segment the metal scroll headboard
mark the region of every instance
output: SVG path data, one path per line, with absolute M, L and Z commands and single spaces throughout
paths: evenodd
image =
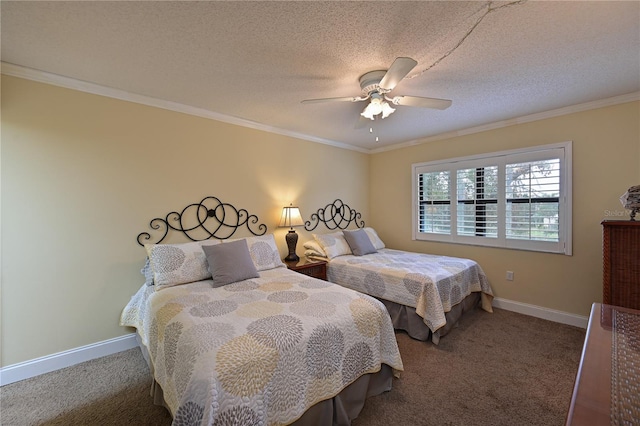
M 164 240 L 170 229 L 184 233 L 191 241 L 200 241 L 212 238 L 223 239 L 230 238 L 238 228 L 246 225 L 247 229 L 254 235 L 258 236 L 266 233 L 268 227 L 264 224 L 257 225 L 260 219 L 255 215 L 251 215 L 244 209 L 236 209 L 233 205 L 221 202 L 217 197 L 208 196 L 198 203 L 194 203 L 187 206 L 180 212 L 169 212 L 165 218 L 155 218 L 151 220 L 149 225 L 152 229 L 162 233 L 161 237 L 152 243 L 157 244 Z M 147 232 L 142 232 L 137 237 L 138 244 L 142 245 L 151 242 L 151 235 Z M 256 225 L 257 230 L 252 229 L 252 225 Z
M 313 213 L 310 220 L 305 222 L 305 229 L 308 231 L 313 231 L 322 221 L 329 230 L 340 229 L 346 229 L 352 222 L 359 228 L 363 228 L 366 224 L 361 219 L 362 214 L 341 201 L 340 199 L 336 199 L 334 202 L 327 205 L 323 208 L 319 208 L 316 213 Z

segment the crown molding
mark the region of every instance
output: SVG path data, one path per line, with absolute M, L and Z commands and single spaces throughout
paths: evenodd
M 133 93 L 80 80 L 17 65 L 1 61 L 1 74 L 16 77 L 92 94 L 126 101 L 209 119 L 239 126 L 281 135 L 363 153 L 369 153 L 370 150 L 331 140 L 311 136 L 236 117 L 218 113 L 201 108 Z
M 253 121 L 214 112 L 205 109 L 137 94 L 76 79 L 4 62 L 1 62 L 1 74 L 12 76 L 106 97 L 127 101 L 218 121 L 253 129 L 331 146 L 361 153 L 372 154 L 396 150 L 437 141 L 506 127 L 565 115 L 640 100 L 640 91 L 614 97 L 579 104 L 478 126 L 439 134 L 385 147 L 369 149 L 358 147 L 340 142 L 316 137 L 286 130 Z
M 444 133 L 425 138 L 417 139 L 403 143 L 385 147 L 377 148 L 369 151 L 371 154 L 395 150 L 460 136 L 468 135 L 530 122 L 557 117 L 574 113 L 616 105 L 640 100 L 640 91 L 632 93 L 574 105 L 515 118 L 459 130 Z

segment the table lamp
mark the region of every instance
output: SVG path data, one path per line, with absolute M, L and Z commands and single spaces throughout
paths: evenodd
M 293 228 L 303 225 L 303 221 L 298 207 L 290 206 L 283 208 L 282 214 L 279 227 L 289 227 L 290 229 L 285 238 L 286 240 L 289 252 L 284 260 L 287 262 L 299 261 L 299 258 L 296 254 L 296 248 L 298 237 L 298 235 Z

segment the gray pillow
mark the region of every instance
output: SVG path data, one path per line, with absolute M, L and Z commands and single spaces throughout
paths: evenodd
M 351 231 L 344 230 L 343 233 L 344 237 L 352 251 L 354 255 L 359 256 L 377 252 L 370 239 L 367 233 L 362 228 L 357 230 Z
M 247 243 L 245 239 L 209 246 L 201 246 L 205 254 L 213 280 L 213 287 L 219 287 L 242 280 L 253 278 L 259 278 L 259 274 L 253 262 L 249 252 Z

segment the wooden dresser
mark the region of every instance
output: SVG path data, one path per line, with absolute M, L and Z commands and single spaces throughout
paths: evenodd
M 640 310 L 640 221 L 620 221 L 606 220 L 602 222 L 603 228 L 603 304 L 619 306 L 633 309 Z
M 593 303 L 581 358 L 566 423 L 567 426 L 623 425 L 640 425 L 640 394 L 637 390 L 640 385 L 640 351 L 638 351 L 638 336 L 640 336 L 640 311 L 614 306 Z

